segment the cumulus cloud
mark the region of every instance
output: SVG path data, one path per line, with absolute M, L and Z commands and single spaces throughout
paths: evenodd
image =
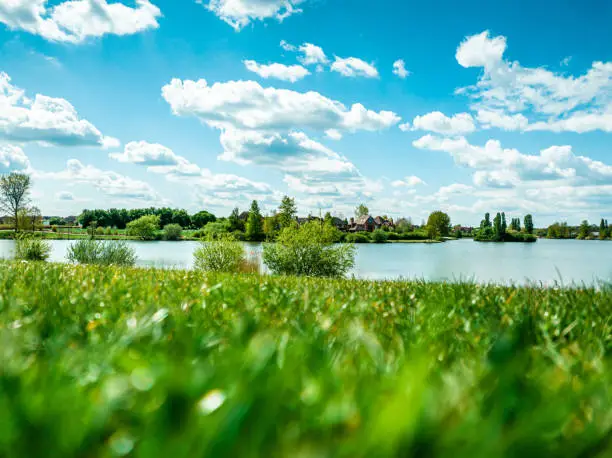
M 202 0 L 198 0 L 199 3 L 203 3 L 206 7 L 221 19 L 238 31 L 254 21 L 262 21 L 272 18 L 281 21 L 294 14 L 302 12 L 298 5 L 302 4 L 306 0 Z
M 177 155 L 168 147 L 158 144 L 154 144 L 142 141 L 126 143 L 123 153 L 110 153 L 109 158 L 125 163 L 130 163 L 138 165 L 147 166 L 149 171 L 156 173 L 169 174 L 183 176 L 197 176 L 201 174 L 201 170 L 197 165 L 192 163 L 184 157 Z
M 0 174 L 4 174 L 13 172 L 26 170 L 30 168 L 30 163 L 28 158 L 22 149 L 14 145 L 0 144 Z
M 362 104 L 355 104 L 349 109 L 339 102 L 330 99 L 316 92 L 303 93 L 285 89 L 265 88 L 253 81 L 232 81 L 210 85 L 203 79 L 196 81 L 173 79 L 169 84 L 163 87 L 162 94 L 176 115 L 195 116 L 212 127 L 221 128 L 275 130 L 290 130 L 296 128 L 307 128 L 323 131 L 331 129 L 354 131 L 361 130 L 374 131 L 387 128 L 398 123 L 400 119 L 395 113 L 388 111 L 375 112 L 367 109 Z
M 272 78 L 294 83 L 311 74 L 306 68 L 300 65 L 292 65 L 288 66 L 280 63 L 264 64 L 260 64 L 252 60 L 245 60 L 244 62 L 245 66 L 248 70 L 257 74 L 265 79 Z
M 396 60 L 393 64 L 393 74 L 394 74 L 400 78 L 403 79 L 407 78 L 410 74 L 410 72 L 406 69 L 405 65 L 405 61 L 402 59 L 398 59 L 400 60 Z
M 571 75 L 553 72 L 544 68 L 530 68 L 504 58 L 506 50 L 506 38 L 502 36 L 491 37 L 488 31 L 467 38 L 459 47 L 456 54 L 457 62 L 464 67 L 479 67 L 484 69 L 475 85 L 459 89 L 457 93 L 468 95 L 473 101 L 472 108 L 487 127 L 496 127 L 508 130 L 544 130 L 556 132 L 571 131 L 580 133 L 597 130 L 612 132 L 612 62 L 594 62 L 585 74 L 576 77 Z
M 50 41 L 72 43 L 79 44 L 91 37 L 100 37 L 107 34 L 120 35 L 129 35 L 160 27 L 157 20 L 161 15 L 160 9 L 148 0 L 134 0 L 135 6 L 130 7 L 118 2 L 110 2 L 106 0 L 74 0 L 64 1 L 53 6 L 48 6 L 48 0 L 10 0 L 0 2 L 0 21 L 13 30 L 22 30 L 42 37 Z
M 424 130 L 446 135 L 456 135 L 470 133 L 475 130 L 475 125 L 472 116 L 468 113 L 461 113 L 448 117 L 439 111 L 435 111 L 421 116 L 416 116 L 413 121 L 413 130 Z
M 346 77 L 355 77 L 376 78 L 380 77 L 378 71 L 373 63 L 368 63 L 358 58 L 353 57 L 341 58 L 336 56 L 334 62 L 331 67 L 331 71 L 337 72 Z
M 103 136 L 99 130 L 87 120 L 80 119 L 76 110 L 67 100 L 38 94 L 32 99 L 26 97 L 24 91 L 12 85 L 10 77 L 5 73 L 0 73 L 0 138 L 16 142 L 35 142 L 60 146 L 95 146 L 110 147 L 118 145 L 118 140 Z
M 163 96 L 177 115 L 196 117 L 209 126 L 220 130 L 220 140 L 223 150 L 218 159 L 244 165 L 256 165 L 266 167 L 282 173 L 291 190 L 310 195 L 317 192 L 326 194 L 328 200 L 341 199 L 345 202 L 349 199 L 363 198 L 373 189 L 351 161 L 310 137 L 312 131 L 338 140 L 345 132 L 366 131 L 378 131 L 397 124 L 401 119 L 394 113 L 385 111 L 375 112 L 357 103 L 349 108 L 316 92 L 303 93 L 290 90 L 263 87 L 252 81 L 244 81 L 209 84 L 205 81 L 182 81 L 176 79 L 162 89 Z
M 428 135 L 412 143 L 417 148 L 449 153 L 457 163 L 476 170 L 474 177 L 474 183 L 479 186 L 483 186 L 503 188 L 534 185 L 541 186 L 550 186 L 569 185 L 573 186 L 612 185 L 612 166 L 608 165 L 585 156 L 573 154 L 571 146 L 566 145 L 549 147 L 540 151 L 538 155 L 526 155 L 515 149 L 503 148 L 498 140 L 490 140 L 483 146 L 472 145 L 463 137 L 452 139 L 436 137 Z
M 424 185 L 425 183 L 422 179 L 416 176 L 409 176 L 401 180 L 396 180 L 391 183 L 392 187 L 400 188 L 405 187 L 410 188 L 414 187 L 418 185 Z
M 34 172 L 35 178 L 49 179 L 72 183 L 77 183 L 90 184 L 99 191 L 109 197 L 142 201 L 156 201 L 160 200 L 159 196 L 156 192 L 149 184 L 117 173 L 113 171 L 105 171 L 91 165 L 85 165 L 76 159 L 69 159 L 64 170 L 57 172 Z
M 322 48 L 311 43 L 304 43 L 298 47 L 290 44 L 284 40 L 281 40 L 280 45 L 285 51 L 294 52 L 298 52 L 302 55 L 298 57 L 298 61 L 304 65 L 308 66 L 315 65 L 323 66 L 328 64 L 329 60 Z

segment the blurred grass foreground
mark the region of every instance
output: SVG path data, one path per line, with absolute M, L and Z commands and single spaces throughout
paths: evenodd
M 611 366 L 610 362 L 612 291 L 609 287 L 553 289 L 405 282 L 376 282 L 240 275 L 33 263 L 0 263 L 0 457 L 47 457 L 289 457 L 293 458 L 358 457 L 584 457 L 612 455 Z

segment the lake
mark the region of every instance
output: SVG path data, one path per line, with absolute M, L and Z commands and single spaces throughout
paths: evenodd
M 600 281 L 612 282 L 612 241 L 541 240 L 533 244 L 509 243 L 478 243 L 467 239 L 438 244 L 367 244 L 357 245 L 356 266 L 352 275 L 365 279 L 393 279 L 404 278 L 434 281 L 447 280 L 473 280 L 481 282 L 511 283 L 540 282 L 549 285 L 555 282 L 562 284 L 585 283 L 590 284 Z M 169 268 L 191 268 L 193 251 L 197 248 L 199 242 L 133 242 L 127 242 L 136 250 L 139 265 Z M 73 241 L 56 240 L 51 242 L 53 249 L 50 261 L 64 262 L 67 249 Z M 13 241 L 0 240 L 0 258 L 12 257 Z M 245 244 L 247 251 L 255 254 L 261 251 L 261 244 Z

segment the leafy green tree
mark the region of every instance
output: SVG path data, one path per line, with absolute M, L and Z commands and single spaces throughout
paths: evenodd
M 15 234 L 18 230 L 18 218 L 20 211 L 27 209 L 31 197 L 29 197 L 32 184 L 30 175 L 14 172 L 0 177 L 0 210 L 12 217 L 14 226 Z
M 229 223 L 229 230 L 232 232 L 239 231 L 243 231 L 245 230 L 245 226 L 244 222 L 240 218 L 240 212 L 238 208 L 236 208 L 238 207 L 234 208 L 231 214 L 228 219 Z
M 187 211 L 182 209 L 173 211 L 171 220 L 171 224 L 178 225 L 182 227 L 189 227 L 191 224 L 191 217 Z
M 294 199 L 287 196 L 284 196 L 281 203 L 279 207 L 279 211 L 277 216 L 280 227 L 283 228 L 290 226 L 294 222 L 297 215 L 297 207 Z
M 520 218 L 513 218 L 511 224 L 510 229 L 516 232 L 520 232 L 521 230 L 521 225 Z
M 164 237 L 166 240 L 173 241 L 179 240 L 181 238 L 183 229 L 181 225 L 177 224 L 169 224 L 164 227 Z
M 589 238 L 591 235 L 591 227 L 587 220 L 583 220 L 579 228 L 578 239 L 582 239 L 581 240 Z
M 253 200 L 249 213 L 248 219 L 246 225 L 246 239 L 249 241 L 264 241 L 265 235 L 263 228 L 263 218 L 260 211 L 258 203 L 256 200 Z
M 481 229 L 491 228 L 492 227 L 490 219 L 490 214 L 486 212 L 484 220 L 481 221 Z
M 219 272 L 236 273 L 241 271 L 246 261 L 245 251 L 242 245 L 233 238 L 231 234 L 227 233 L 214 241 L 210 240 L 203 243 L 194 253 L 194 265 L 195 269 L 205 271 Z M 210 223 L 214 225 L 219 223 Z
M 428 221 L 426 226 L 428 235 L 430 239 L 434 239 L 445 236 L 449 236 L 451 225 L 451 221 L 449 215 L 441 211 L 435 211 L 429 215 Z
M 358 219 L 360 217 L 369 215 L 369 208 L 364 204 L 360 204 L 355 210 L 355 215 Z
M 283 229 L 278 236 L 276 243 L 264 246 L 263 259 L 268 268 L 275 274 L 324 277 L 342 277 L 354 266 L 355 248 L 353 244 L 334 244 L 338 231 L 331 225 L 321 224 L 317 221 L 311 221 L 300 226 L 293 225 Z
M 267 241 L 271 241 L 275 238 L 277 233 L 281 227 L 279 223 L 279 215 L 274 215 L 270 216 L 264 217 L 263 230 Z
M 141 217 L 138 219 L 127 224 L 127 234 L 131 236 L 137 237 L 143 240 L 150 240 L 155 238 L 156 231 L 159 229 L 160 221 L 160 217 L 152 215 L 147 215 Z
M 504 212 L 502 212 L 501 217 L 501 230 L 502 236 L 506 236 L 505 235 L 507 231 L 507 226 L 506 217 Z
M 201 211 L 191 216 L 190 223 L 193 228 L 199 229 L 203 227 L 212 222 L 214 222 L 218 219 L 214 215 L 206 211 Z
M 606 222 L 602 217 L 600 224 L 599 238 L 602 240 L 606 238 L 607 232 L 607 226 Z
M 528 234 L 533 234 L 534 229 L 534 225 L 532 216 L 531 214 L 527 214 L 524 218 L 524 224 L 525 232 Z
M 493 221 L 493 230 L 494 236 L 496 240 L 500 240 L 503 238 L 502 227 L 502 219 L 500 213 L 498 212 L 495 217 Z

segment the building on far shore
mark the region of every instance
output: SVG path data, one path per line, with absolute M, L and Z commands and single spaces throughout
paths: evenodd
M 390 230 L 394 229 L 395 225 L 392 218 L 388 219 L 380 216 L 374 217 L 370 215 L 366 215 L 356 218 L 351 218 L 348 228 L 348 232 L 373 232 L 374 230 L 386 228 Z

